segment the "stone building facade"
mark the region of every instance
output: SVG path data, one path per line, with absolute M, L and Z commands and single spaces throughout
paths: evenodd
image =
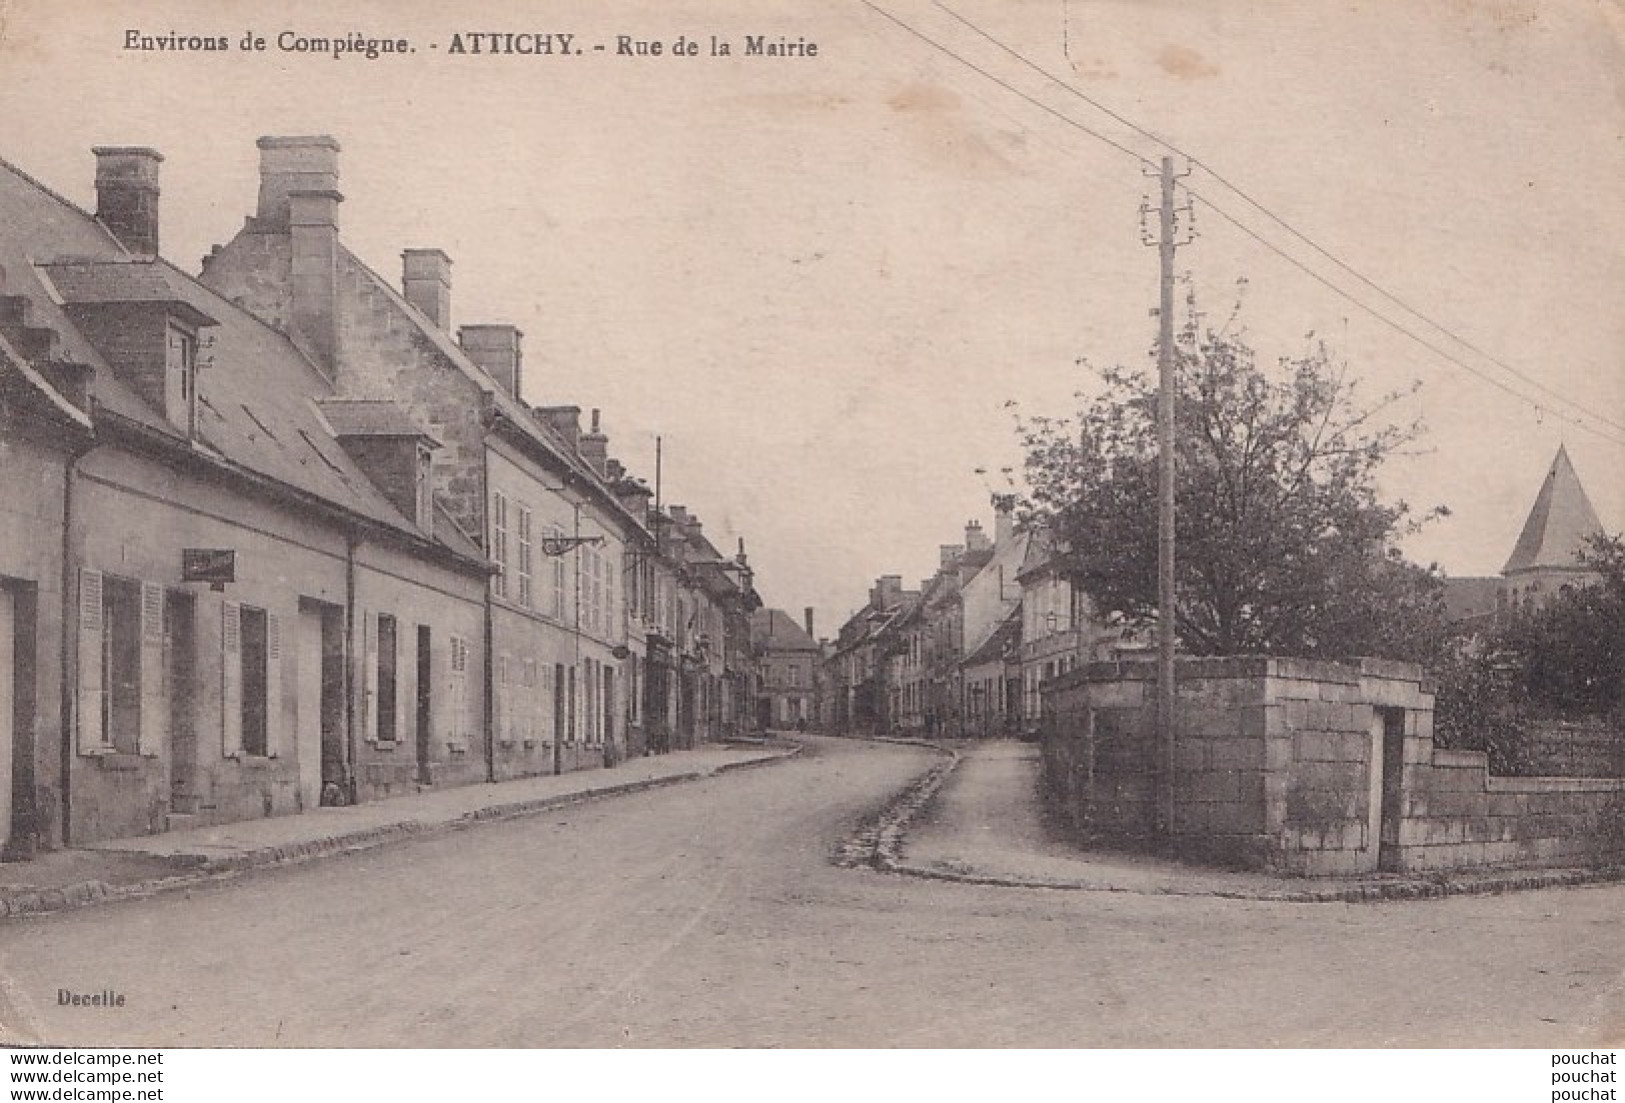
M 284 336 L 159 257 L 159 153 L 123 147 L 97 149 L 97 214 L 81 211 L 9 165 L 0 166 L 0 264 L 6 280 L 8 375 L 76 429 L 62 435 L 60 476 L 42 479 L 33 493 L 60 493 L 46 541 L 27 536 L 30 552 L 8 551 L 0 574 L 38 576 L 43 565 L 59 583 L 32 588 L 32 638 L 20 642 L 35 657 L 30 752 L 19 769 L 15 732 L 9 750 L 10 835 L 23 847 L 68 844 L 283 813 L 482 775 L 467 768 L 462 736 L 484 728 L 483 701 L 455 693 L 462 678 L 480 678 L 478 655 L 454 675 L 457 640 L 479 641 L 487 561 L 427 496 L 402 498 L 383 475 L 380 455 L 336 431 L 320 411 L 334 391 L 306 356 Z M 402 446 L 414 457 L 433 442 L 413 436 Z M 6 448 L 23 448 L 31 434 L 7 431 Z M 55 638 L 61 663 L 37 661 Z
M 820 648 L 812 633 L 812 608 L 805 611 L 806 627 L 797 624 L 784 610 L 763 608 L 756 611 L 751 617 L 751 639 L 757 655 L 758 685 L 755 696 L 758 728 L 796 729 L 816 725 L 819 716 L 816 677 Z
M 337 144 L 331 138 L 263 138 L 257 211 L 194 279 L 160 256 L 160 153 L 132 146 L 97 149 L 96 212 L 87 212 L 0 160 L 0 508 L 0 846 L 7 857 L 102 839 L 267 816 L 445 786 L 612 764 L 626 755 L 719 738 L 749 720 L 751 572 L 742 553 L 726 560 L 702 536 L 697 518 L 651 509 L 651 491 L 611 456 L 598 412 L 523 401 L 523 336 L 514 326 L 489 322 L 450 330 L 450 260 L 436 249 L 406 250 L 398 290 L 345 248 L 338 235 Z

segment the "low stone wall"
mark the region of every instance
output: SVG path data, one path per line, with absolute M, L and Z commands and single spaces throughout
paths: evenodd
M 1529 765 L 1521 774 L 1558 777 L 1592 777 L 1615 778 L 1625 777 L 1625 731 L 1603 718 L 1576 720 L 1541 719 L 1529 721 L 1526 731 Z
M 1625 861 L 1625 780 L 1557 777 L 1498 777 L 1490 774 L 1484 752 L 1444 750 L 1419 740 L 1406 748 L 1404 810 L 1398 833 L 1403 870 L 1428 870 L 1501 865 L 1562 866 Z
M 1625 858 L 1625 781 L 1602 778 L 1492 778 L 1483 754 L 1434 748 L 1433 694 L 1418 667 L 1372 660 L 1340 664 L 1284 658 L 1182 659 L 1178 668 L 1178 725 L 1172 752 L 1172 823 L 1168 833 L 1158 829 L 1158 796 L 1164 777 L 1155 727 L 1155 663 L 1088 664 L 1052 683 L 1045 689 L 1044 778 L 1050 796 L 1081 838 L 1134 842 L 1189 858 L 1306 875 L 1326 875 L 1493 865 L 1564 865 L 1605 863 Z

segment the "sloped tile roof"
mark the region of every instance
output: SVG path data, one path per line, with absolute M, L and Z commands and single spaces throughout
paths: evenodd
M 1498 577 L 1448 577 L 1444 579 L 1443 590 L 1447 619 L 1456 622 L 1496 613 L 1498 605 L 1498 596 L 1504 581 Z
M 633 527 L 642 528 L 644 523 L 621 503 L 607 484 L 577 453 L 559 433 L 538 419 L 524 402 L 509 394 L 486 372 L 473 362 L 454 338 L 415 307 L 395 287 L 355 254 L 341 244 L 340 252 L 343 259 L 361 273 L 442 357 L 489 395 L 493 406 L 508 423 L 518 427 L 533 441 L 540 443 L 587 485 L 600 488 L 605 506 L 619 512 Z
M 961 662 L 961 666 L 967 668 L 1002 659 L 1011 645 L 1019 643 L 1021 632 L 1021 607 L 1019 602 L 998 625 L 996 629 L 977 647 L 970 652 Z
M 111 303 L 149 303 L 172 304 L 196 326 L 211 326 L 217 324 L 215 319 L 193 308 L 176 284 L 177 280 L 185 280 L 174 269 L 151 258 L 58 258 L 42 264 L 50 283 L 67 305 Z
M 323 398 L 318 403 L 321 412 L 337 436 L 398 437 L 419 437 L 433 440 L 396 402 L 383 399 Z
M 113 281 L 112 293 L 160 295 L 216 322 L 207 332 L 215 341 L 199 372 L 200 405 L 197 450 L 420 540 L 421 532 L 392 506 L 339 447 L 313 399 L 332 397 L 332 385 L 285 336 L 165 261 L 135 261 L 96 219 L 0 158 L 0 291 L 28 297 L 35 323 L 59 330 L 59 357 L 94 368 L 94 396 L 99 407 L 150 432 L 186 442 L 174 426 L 123 382 L 69 317 L 61 301 L 71 298 L 58 281 L 68 284 L 76 301 L 87 301 L 100 279 Z M 50 266 L 50 284 L 34 264 L 63 260 Z
M 818 652 L 819 646 L 789 614 L 779 608 L 759 608 L 752 613 L 750 623 L 752 643 L 756 648 L 777 651 L 797 651 Z

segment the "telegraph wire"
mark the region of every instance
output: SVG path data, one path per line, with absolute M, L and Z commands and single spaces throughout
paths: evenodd
M 1147 167 L 1156 168 L 1155 161 L 1106 136 L 1035 98 L 920 31 L 868 0 L 859 0 L 867 7 L 911 35 L 1024 100 L 1060 120 L 1084 132 Z
M 1598 416 L 1587 411 L 1585 415 L 1577 414 L 1566 414 L 1558 409 L 1553 409 L 1529 395 L 1518 390 L 1464 361 L 1460 357 L 1455 356 L 1431 341 L 1426 340 L 1410 328 L 1403 325 L 1366 302 L 1361 301 L 1348 291 L 1314 270 L 1304 263 L 1283 250 L 1273 242 L 1252 229 L 1209 198 L 1199 195 L 1186 188 L 1186 192 L 1192 197 L 1202 201 L 1206 206 L 1248 236 L 1300 270 L 1330 291 L 1355 305 L 1368 314 L 1387 325 L 1442 359 L 1487 383 L 1529 407 L 1540 413 L 1549 413 L 1553 416 L 1603 440 L 1625 446 L 1625 435 L 1617 437 L 1589 424 L 1585 417 L 1591 417 L 1596 421 L 1625 433 L 1625 426 L 1619 426 L 1605 417 Z M 1145 136 L 1185 158 L 1202 168 L 1202 171 L 1206 172 L 1252 205 L 1256 206 L 1268 216 L 1294 234 L 1312 245 L 1335 263 L 1356 276 L 1382 296 L 1386 297 L 1425 322 L 1458 343 L 1464 348 L 1469 348 L 1490 361 L 1499 363 L 1495 358 L 1484 353 L 1467 341 L 1432 320 L 1409 307 L 1392 294 L 1358 273 L 1324 250 L 1288 224 L 1255 200 L 1244 193 L 1234 185 L 1230 184 L 1214 171 L 1174 145 L 1134 123 L 1101 104 L 1072 86 L 1021 55 L 985 32 L 947 7 L 938 3 L 942 10 L 976 31 L 995 45 L 1012 55 L 1050 80 L 1079 97 L 1092 106 L 1096 107 L 1141 135 Z M 1056 109 L 1028 94 L 1007 81 L 964 57 L 940 42 L 906 23 L 869 0 L 861 0 L 864 6 L 878 15 L 884 16 L 888 21 L 909 34 L 958 62 L 1013 94 L 1028 102 L 1039 109 L 1073 128 L 1079 130 L 1121 153 L 1126 154 L 1144 166 L 1154 166 L 1154 162 L 1144 156 L 1101 133 Z M 1511 373 L 1525 382 L 1551 395 L 1577 411 L 1584 411 L 1584 406 L 1565 395 L 1527 377 L 1516 370 L 1508 368 Z
M 938 0 L 935 6 L 1013 58 L 1122 125 L 1185 159 L 1304 244 L 1370 289 L 1457 344 L 1546 395 L 1584 413 L 1571 417 L 1553 409 L 1552 413 L 1564 421 L 1623 445 L 1625 440 L 1600 433 L 1584 421 L 1586 417 L 1625 434 L 1625 425 L 1590 411 L 1575 400 L 1517 369 L 1425 314 L 1349 265 L 1199 158 L 1121 114 L 1036 63 Z M 1249 228 L 1210 199 L 1186 187 L 1186 191 L 1254 239 L 1316 279 L 1320 283 L 1429 350 L 1541 412 L 1545 407 L 1535 399 L 1468 365 L 1338 287 Z M 1099 138 L 1093 131 L 1060 112 L 1051 113 Z

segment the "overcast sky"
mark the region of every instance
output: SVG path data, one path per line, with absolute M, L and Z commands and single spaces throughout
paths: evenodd
M 454 258 L 453 324 L 510 320 L 526 331 L 527 400 L 601 407 L 613 454 L 652 481 L 655 435 L 665 438 L 665 501 L 689 505 L 722 549 L 744 536 L 768 604 L 817 607 L 820 633 L 832 633 L 882 572 L 917 583 L 973 516 L 989 527 L 999 468 L 1019 464 L 1007 401 L 1030 413 L 1066 414 L 1091 380 L 1076 362 L 1143 364 L 1155 329 L 1156 253 L 1140 244 L 1138 205 L 1151 186 L 1135 159 L 1057 117 L 1063 115 L 1144 157 L 1159 147 L 1036 72 L 933 3 L 875 0 L 960 62 L 856 0 L 818 2 L 278 5 L 157 2 L 140 6 L 12 0 L 0 25 L 1 154 L 72 199 L 93 207 L 93 144 L 147 144 L 163 151 L 163 250 L 189 270 L 253 210 L 259 134 L 330 133 L 341 142 L 342 231 L 352 250 L 394 279 L 403 247 L 442 247 Z M 1606 2 L 1293 3 L 946 0 L 948 7 L 1077 90 L 1199 158 L 1328 252 L 1477 347 L 1475 352 L 1407 315 L 1201 171 L 1189 183 L 1251 230 L 1464 363 L 1529 398 L 1515 397 L 1392 329 L 1199 203 L 1197 241 L 1178 256 L 1208 314 L 1227 315 L 1239 277 L 1248 279 L 1242 320 L 1266 362 L 1326 338 L 1372 392 L 1422 382 L 1402 413 L 1426 419 L 1428 453 L 1393 462 L 1383 476 L 1390 495 L 1454 511 L 1407 550 L 1458 575 L 1498 572 L 1556 448 L 1565 443 L 1607 526 L 1625 526 L 1625 428 L 1625 383 L 1621 180 L 1625 180 L 1625 20 Z M 566 57 L 451 55 L 454 32 L 566 32 L 584 52 Z M 372 61 L 278 51 L 281 33 L 408 37 L 417 53 Z M 228 37 L 226 53 L 124 50 L 126 31 Z M 701 57 L 617 57 L 618 35 L 644 40 L 698 39 Z M 746 35 L 817 42 L 817 57 L 744 58 Z M 250 28 L 269 39 L 261 55 L 236 49 Z M 734 47 L 730 58 L 708 57 L 713 34 Z

